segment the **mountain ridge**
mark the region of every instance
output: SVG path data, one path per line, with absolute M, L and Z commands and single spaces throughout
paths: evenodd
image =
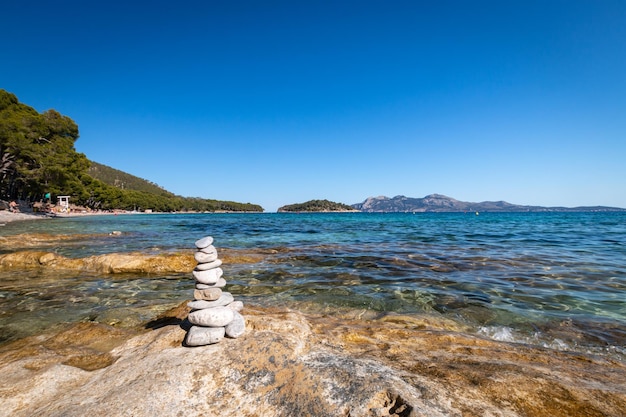
M 363 212 L 555 212 L 578 211 L 626 211 L 626 209 L 614 207 L 600 206 L 558 207 L 550 207 L 512 204 L 505 201 L 465 202 L 440 194 L 430 194 L 422 198 L 414 198 L 400 195 L 390 198 L 385 196 L 369 197 L 362 202 L 350 205 L 354 208 Z

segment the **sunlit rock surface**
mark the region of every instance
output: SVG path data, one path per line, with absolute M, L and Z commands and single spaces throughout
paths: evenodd
M 101 273 L 147 273 L 170 272 L 189 272 L 195 264 L 192 256 L 174 253 L 170 254 L 147 255 L 142 253 L 114 253 L 75 259 L 62 256 L 51 252 L 33 251 L 21 251 L 12 253 L 0 255 L 0 268 L 44 268 L 60 270 L 76 270 L 91 271 Z
M 113 253 L 81 258 L 68 258 L 51 252 L 39 251 L 19 251 L 0 255 L 0 268 L 11 269 L 38 268 L 47 268 L 53 270 L 79 270 L 110 274 L 123 273 L 161 273 L 165 272 L 186 273 L 190 272 L 196 264 L 193 255 L 182 253 L 164 253 L 153 255 L 142 253 Z M 232 256 L 239 263 L 247 262 L 251 263 L 259 261 L 260 257 L 256 258 L 248 255 L 242 259 Z M 224 259 L 229 259 L 228 255 L 224 255 Z
M 183 305 L 154 320 L 132 337 L 125 331 L 94 323 L 78 323 L 54 335 L 31 337 L 0 348 L 0 416 L 200 416 L 223 415 L 253 416 L 626 416 L 626 367 L 616 360 L 553 351 L 487 340 L 463 334 L 446 322 L 395 315 L 367 319 L 356 314 L 324 316 L 246 307 L 245 317 L 248 330 L 240 339 L 225 339 L 219 344 L 190 348 L 182 347 L 188 323 L 181 320 L 189 310 Z
M 130 273 L 188 273 L 193 270 L 197 263 L 193 255 L 186 251 L 178 253 L 166 252 L 145 253 L 141 252 L 111 253 L 80 258 L 69 258 L 48 250 L 56 246 L 67 244 L 73 240 L 80 239 L 90 239 L 89 235 L 22 234 L 11 236 L 0 236 L 0 250 L 9 252 L 0 255 L 0 269 L 45 268 L 51 270 L 67 270 L 86 271 L 109 274 Z M 267 251 L 259 250 L 250 250 L 242 251 L 230 249 L 224 249 L 221 256 L 223 261 L 232 264 L 239 264 L 260 262 L 264 257 Z M 94 238 L 102 236 L 95 234 Z

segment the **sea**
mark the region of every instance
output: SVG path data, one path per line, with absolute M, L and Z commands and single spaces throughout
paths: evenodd
M 19 235 L 30 236 L 63 235 L 66 239 L 39 245 L 31 240 L 28 247 L 0 247 L 0 254 L 20 250 L 42 250 L 77 259 L 107 253 L 137 252 L 154 255 L 194 250 L 195 240 L 211 235 L 218 250 L 261 254 L 257 262 L 222 264 L 229 292 L 247 305 L 293 309 L 318 314 L 357 312 L 364 318 L 391 314 L 414 315 L 457 324 L 464 331 L 485 338 L 562 350 L 626 358 L 626 212 L 471 213 L 250 213 L 134 214 L 91 216 L 8 223 L 0 229 L 0 236 Z M 75 322 L 94 321 L 120 326 L 131 326 L 154 319 L 157 314 L 192 298 L 194 284 L 191 273 L 101 274 L 95 272 L 0 268 L 0 344 Z

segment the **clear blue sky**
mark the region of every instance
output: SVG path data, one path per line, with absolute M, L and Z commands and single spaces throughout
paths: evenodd
M 77 121 L 81 135 L 75 147 L 90 159 L 154 182 L 179 195 L 257 203 L 272 212 L 282 205 L 322 198 L 353 205 L 375 195 L 421 197 L 435 192 L 466 201 L 505 200 L 512 203 L 552 206 L 604 205 L 626 207 L 626 1 L 528 1 L 119 1 L 1 1 L 3 42 L 0 54 L 0 86 L 41 112 L 53 108 Z

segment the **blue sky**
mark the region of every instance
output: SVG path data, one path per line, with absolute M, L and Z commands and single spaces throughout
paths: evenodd
M 420 197 L 436 192 L 466 201 L 505 200 L 512 203 L 551 206 L 606 205 L 626 208 L 626 1 L 613 1 L 187 1 L 51 1 L 5 2 L 2 6 L 3 42 L 0 67 L 0 87 L 17 95 L 21 101 L 41 111 L 53 108 L 77 121 L 81 135 L 75 146 L 90 159 L 154 182 L 179 195 L 257 203 L 270 212 L 283 205 L 321 198 L 351 204 L 377 195 Z

